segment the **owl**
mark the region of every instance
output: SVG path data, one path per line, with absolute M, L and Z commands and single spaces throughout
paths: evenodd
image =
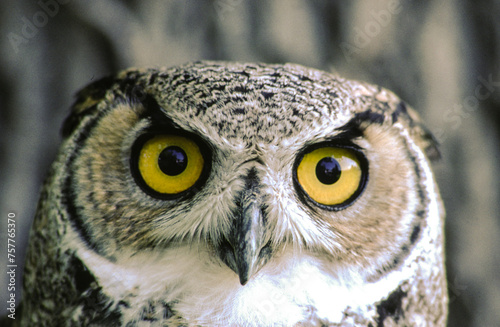
M 435 143 L 413 110 L 388 90 L 298 65 L 200 61 L 173 68 L 130 69 L 91 84 L 77 94 L 76 101 L 62 128 L 63 142 L 43 188 L 30 237 L 25 271 L 21 326 L 446 326 L 447 298 L 443 248 L 444 211 L 429 161 L 439 155 Z

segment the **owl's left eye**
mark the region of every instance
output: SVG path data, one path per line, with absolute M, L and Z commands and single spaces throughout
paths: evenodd
M 166 196 L 179 194 L 193 187 L 199 180 L 204 170 L 205 160 L 197 143 L 193 140 L 187 137 L 175 135 L 156 135 L 141 143 L 136 155 L 134 165 L 141 180 L 152 193 Z
M 366 180 L 367 166 L 363 156 L 362 158 L 357 150 L 349 148 L 329 146 L 318 147 L 309 152 L 305 153 L 300 160 L 295 171 L 296 180 L 301 189 L 316 203 L 330 209 L 341 209 L 354 201 L 363 189 Z

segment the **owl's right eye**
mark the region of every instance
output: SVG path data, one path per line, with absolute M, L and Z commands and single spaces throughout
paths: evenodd
M 332 210 L 339 210 L 351 204 L 362 192 L 367 178 L 367 162 L 356 149 L 345 147 L 337 147 L 326 144 L 320 145 L 305 153 L 300 159 L 296 168 L 295 176 L 298 187 L 308 196 L 310 200 L 324 208 Z
M 156 195 L 173 196 L 183 193 L 193 187 L 200 179 L 205 167 L 205 159 L 197 143 L 193 140 L 187 137 L 176 135 L 156 135 L 143 142 L 139 143 L 136 155 L 132 158 L 136 173 L 147 190 Z

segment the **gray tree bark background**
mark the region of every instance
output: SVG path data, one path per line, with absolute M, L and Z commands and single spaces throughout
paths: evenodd
M 130 66 L 169 66 L 202 59 L 273 62 L 293 62 L 338 73 L 350 78 L 365 80 L 391 89 L 416 109 L 441 143 L 442 158 L 434 167 L 447 211 L 446 232 L 447 269 L 450 299 L 449 326 L 500 326 L 500 164 L 500 2 L 493 0 L 436 0 L 418 1 L 392 0 L 310 1 L 304 0 L 262 1 L 224 0 L 205 1 L 115 0 L 88 1 L 78 0 L 41 0 L 25 1 L 3 0 L 0 4 L 0 229 L 0 315 L 6 314 L 7 286 L 7 218 L 10 212 L 16 214 L 16 260 L 20 264 L 41 184 L 60 142 L 59 130 L 77 90 L 96 79 Z M 18 271 L 15 285 L 20 289 L 22 277 Z

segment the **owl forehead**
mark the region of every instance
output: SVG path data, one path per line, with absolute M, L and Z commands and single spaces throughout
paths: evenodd
M 357 108 L 364 107 L 359 105 L 363 97 L 356 97 L 356 87 L 364 97 L 370 92 L 367 88 L 359 89 L 359 85 L 322 72 L 296 65 L 273 65 L 218 63 L 210 63 L 202 62 L 167 70 L 151 71 L 141 78 L 147 93 L 151 95 L 169 118 L 181 126 L 196 129 L 200 128 L 203 133 L 212 133 L 228 139 L 244 139 L 274 143 L 279 139 L 297 135 L 299 131 L 308 131 L 314 134 L 330 134 L 354 116 Z

